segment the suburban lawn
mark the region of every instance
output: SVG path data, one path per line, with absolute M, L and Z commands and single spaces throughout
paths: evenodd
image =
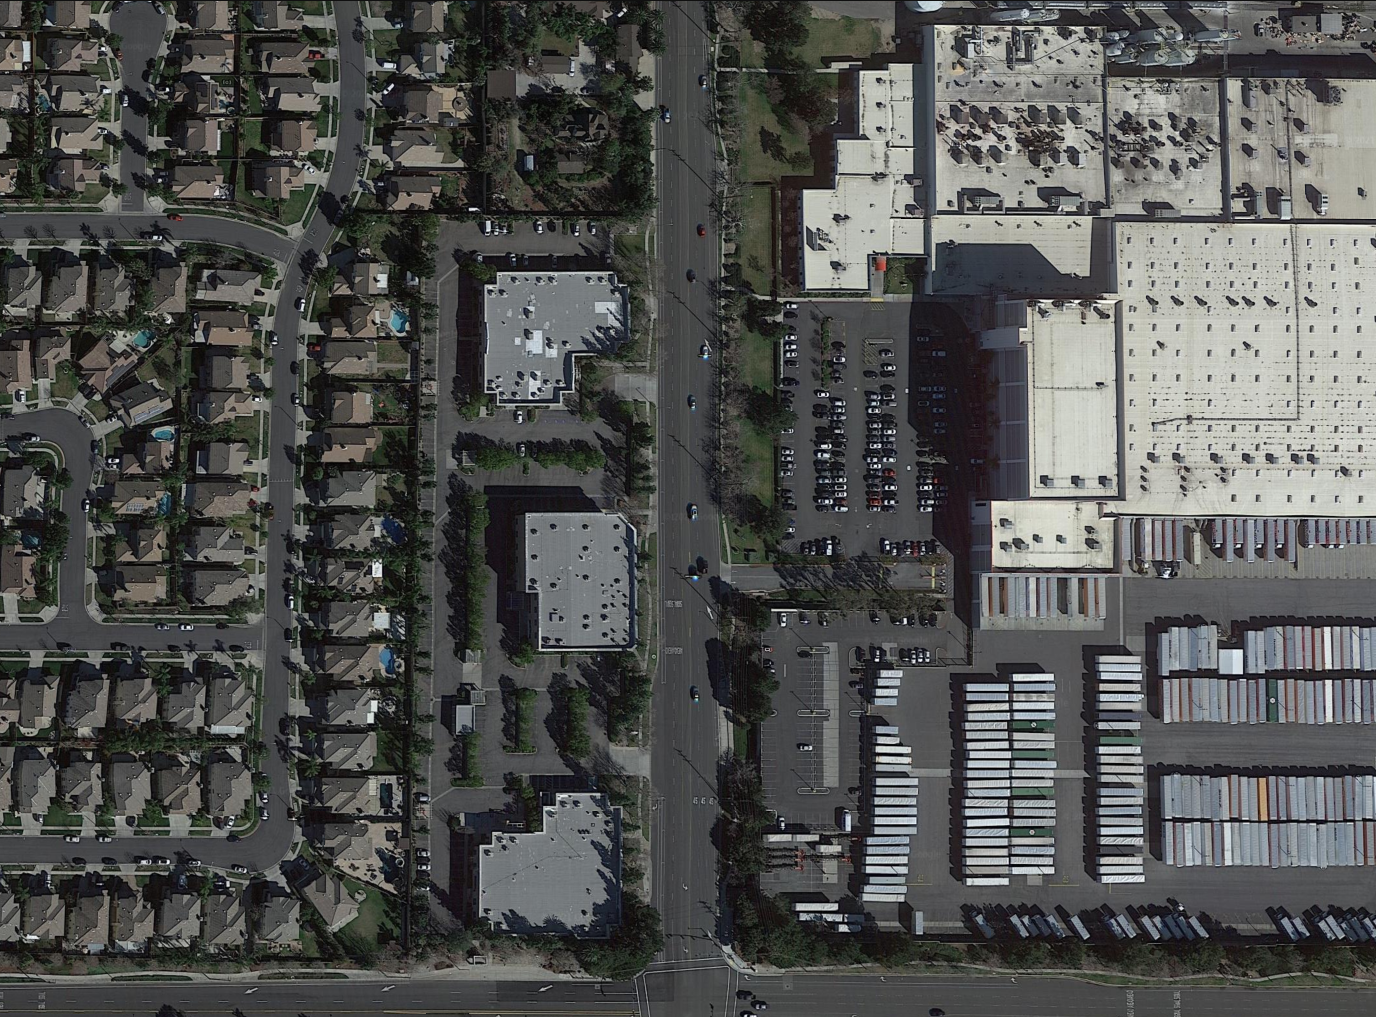
M 741 74 L 740 107 L 742 134 L 738 177 L 743 182 L 776 182 L 783 176 L 811 173 L 812 165 L 805 125 L 791 121 L 786 125 L 781 123 L 771 106 L 765 91 L 765 79 L 763 75 Z
M 362 887 L 367 896 L 361 904 L 359 916 L 339 931 L 340 936 L 357 937 L 363 944 L 384 946 L 398 939 L 399 931 L 387 913 L 384 894 L 377 889 L 351 880 L 345 880 L 346 889 L 352 894 Z
M 741 204 L 742 229 L 739 238 L 739 255 L 743 280 L 756 294 L 767 295 L 773 293 L 774 259 L 772 188 L 763 184 L 747 185 L 743 190 Z
M 838 19 L 811 18 L 808 23 L 809 35 L 807 42 L 795 52 L 814 67 L 825 67 L 822 57 L 868 57 L 880 48 L 879 28 L 872 21 L 843 17 Z M 763 66 L 763 47 L 746 32 L 742 32 L 740 39 L 741 66 L 750 67 Z

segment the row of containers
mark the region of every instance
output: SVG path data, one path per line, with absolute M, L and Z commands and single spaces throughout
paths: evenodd
M 896 707 L 903 677 L 903 669 L 894 667 L 879 667 L 872 670 L 872 678 L 871 701 L 875 706 L 884 707 Z
M 1268 908 L 1267 913 L 1280 932 L 1292 942 L 1321 939 L 1330 942 L 1370 943 L 1376 940 L 1376 919 L 1367 908 L 1340 908 L 1332 904 L 1325 910 L 1316 905 L 1306 910 L 1301 917 L 1292 915 L 1283 907 Z
M 1140 656 L 1103 655 L 1096 657 L 1095 712 L 1094 806 L 1093 847 L 1095 879 L 1102 883 L 1140 883 L 1145 881 L 1146 823 L 1146 773 L 1142 747 L 1142 716 L 1145 704 L 1143 662 Z
M 1042 673 L 1012 675 L 1006 680 L 969 682 L 964 686 L 962 820 L 962 873 L 966 885 L 1008 885 L 1013 875 L 1040 877 L 1055 873 L 1055 675 Z
M 1350 545 L 1376 545 L 1376 518 L 1319 518 L 1213 517 L 1202 521 L 1202 532 L 1216 555 L 1226 561 L 1298 563 L 1298 547 L 1340 548 Z M 1199 561 L 1199 538 L 1195 529 L 1197 521 L 1174 517 L 1121 517 L 1119 521 L 1119 543 L 1124 561 L 1165 562 Z
M 801 901 L 794 904 L 795 917 L 800 921 L 821 923 L 829 931 L 848 933 L 855 933 L 863 930 L 866 917 L 864 913 L 851 913 L 843 912 L 838 902 L 805 902 Z
M 1243 630 L 1240 648 L 1219 648 L 1219 627 L 1213 623 L 1189 626 L 1170 626 L 1158 633 L 1158 674 L 1163 678 L 1175 673 L 1215 672 L 1226 674 L 1264 674 L 1276 672 L 1340 671 L 1376 672 L 1376 626 L 1360 624 L 1313 625 L 1271 625 Z
M 866 903 L 902 903 L 906 898 L 911 856 L 911 840 L 917 833 L 918 777 L 912 772 L 912 749 L 901 741 L 897 725 L 877 724 L 869 730 L 868 803 L 868 832 L 861 840 L 861 900 Z
M 1329 775 L 1265 773 L 1202 774 L 1170 773 L 1160 776 L 1163 862 L 1178 867 L 1212 866 L 1315 867 L 1376 866 L 1376 773 Z
M 1161 716 L 1164 723 L 1289 724 L 1371 724 L 1376 721 L 1376 678 L 1241 678 L 1194 676 L 1161 678 Z
M 1022 939 L 1065 939 L 1073 937 L 1089 942 L 1100 928 L 1116 941 L 1131 940 L 1143 935 L 1154 942 L 1173 941 L 1189 942 L 1211 938 L 1203 922 L 1180 906 L 1142 905 L 1128 906 L 1121 915 L 1108 905 L 1074 914 L 1063 906 L 1057 906 L 1053 913 L 1047 913 L 1038 905 L 976 907 L 967 904 L 962 910 L 967 924 L 990 941 L 1006 929 Z

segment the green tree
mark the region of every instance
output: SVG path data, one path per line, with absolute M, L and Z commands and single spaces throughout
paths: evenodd
M 563 752 L 574 759 L 586 759 L 591 751 L 591 742 L 587 727 L 590 699 L 590 691 L 585 687 L 578 686 L 568 690 L 566 695 L 562 745 Z
M 747 393 L 746 413 L 747 419 L 767 435 L 774 435 L 796 424 L 797 416 L 795 412 L 787 407 L 775 394 L 753 387 Z
M 662 922 L 658 912 L 632 892 L 624 891 L 622 898 L 621 923 L 607 941 L 577 940 L 574 949 L 580 965 L 590 976 L 621 981 L 632 978 L 646 968 L 663 946 Z
M 509 468 L 517 464 L 520 458 L 514 448 L 504 443 L 482 447 L 475 454 L 475 462 L 480 469 L 489 470 L 500 470 Z

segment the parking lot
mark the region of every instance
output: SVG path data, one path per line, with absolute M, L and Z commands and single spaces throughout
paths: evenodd
M 780 435 L 776 469 L 779 500 L 792 521 L 784 551 L 827 556 L 826 538 L 832 538 L 830 555 L 890 555 L 882 543 L 924 542 L 936 536 L 947 546 L 964 538 L 965 526 L 954 506 L 961 503 L 961 455 L 952 456 L 951 448 L 965 452 L 964 443 L 953 443 L 953 412 L 961 397 L 950 365 L 962 363 L 969 350 L 946 315 L 923 304 L 837 301 L 805 304 L 784 313 L 794 330 L 781 346 L 780 386 L 799 418 L 792 434 Z
M 778 616 L 763 638 L 774 656 L 781 687 L 774 700 L 777 713 L 761 726 L 761 752 L 767 804 L 794 830 L 807 829 L 849 844 L 839 829 L 840 809 L 851 810 L 856 832 L 865 830 L 861 795 L 862 724 L 897 725 L 902 742 L 912 748 L 912 770 L 920 779 L 918 834 L 913 840 L 907 904 L 923 913 L 931 934 L 963 934 L 962 905 L 1023 904 L 1080 911 L 1108 904 L 1116 909 L 1178 897 L 1191 910 L 1246 933 L 1274 933 L 1264 909 L 1278 904 L 1298 915 L 1313 904 L 1373 907 L 1376 901 L 1367 870 L 1351 867 L 1319 869 L 1168 867 L 1159 860 L 1159 815 L 1151 785 L 1161 770 L 1194 767 L 1294 769 L 1373 766 L 1368 729 L 1355 726 L 1263 728 L 1217 724 L 1165 724 L 1153 715 L 1143 718 L 1144 756 L 1149 769 L 1148 853 L 1145 885 L 1111 886 L 1097 883 L 1088 875 L 1085 811 L 1087 753 L 1084 721 L 1087 671 L 1097 653 L 1130 652 L 1147 655 L 1150 624 L 1195 615 L 1224 626 L 1261 619 L 1357 619 L 1371 616 L 1361 582 L 1320 580 L 1273 583 L 1225 579 L 1192 581 L 1128 577 L 1111 579 L 1111 612 L 1103 632 L 979 632 L 974 667 L 905 667 L 897 706 L 877 707 L 866 700 L 866 669 L 855 663 L 855 649 L 868 655 L 876 644 L 890 663 L 907 643 L 930 644 L 933 631 L 872 624 L 866 614 L 852 614 L 820 627 L 814 613 L 805 627 L 794 610 L 783 627 Z M 968 679 L 1039 670 L 1056 676 L 1056 830 L 1054 875 L 1038 878 L 1017 877 L 1006 887 L 966 887 L 958 877 L 957 804 L 952 798 L 961 763 L 955 756 L 959 689 Z M 821 893 L 843 902 L 857 891 L 846 851 L 839 860 L 818 856 L 802 844 L 773 849 L 765 886 L 773 892 Z M 823 702 L 827 687 L 818 678 L 821 661 L 797 651 L 820 644 L 836 648 L 839 677 L 834 710 Z M 829 721 L 837 731 L 836 784 L 823 784 L 825 739 Z M 868 909 L 883 923 L 898 921 L 899 908 L 876 904 Z

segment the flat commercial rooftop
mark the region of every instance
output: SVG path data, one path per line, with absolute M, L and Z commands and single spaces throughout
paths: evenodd
M 635 645 L 635 566 L 636 532 L 623 515 L 598 512 L 541 512 L 522 515 L 520 524 L 523 532 L 523 591 L 537 600 L 538 649 L 549 651 L 579 649 L 622 649 Z
M 1376 80 L 1306 78 L 1286 79 L 1229 79 L 1226 83 L 1228 99 L 1231 188 L 1250 185 L 1257 194 L 1257 213 L 1262 219 L 1279 217 L 1281 194 L 1290 197 L 1290 214 L 1297 220 L 1321 219 L 1322 198 L 1328 197 L 1327 218 L 1341 220 L 1376 218 L 1376 134 L 1369 111 L 1376 98 Z
M 1111 198 L 1116 214 L 1143 215 L 1170 206 L 1185 216 L 1217 216 L 1222 213 L 1224 189 L 1220 125 L 1221 93 L 1219 83 L 1213 80 L 1115 77 L 1108 80 L 1109 124 L 1108 154 Z
M 1001 449 L 999 467 L 1004 477 L 1002 488 L 1017 497 L 1117 497 L 1118 486 L 1116 305 L 1107 301 L 1009 301 L 999 306 L 1008 323 L 980 333 L 981 348 L 999 353 L 1000 387 L 1011 390 L 1000 401 Z
M 605 796 L 590 794 L 558 794 L 554 804 L 543 807 L 543 831 L 517 834 L 494 833 L 492 843 L 479 849 L 479 904 L 481 916 L 490 920 L 494 932 L 518 935 L 543 934 L 566 935 L 581 938 L 608 938 L 621 921 L 621 808 L 611 806 Z
M 1004 208 L 1042 209 L 1059 200 L 1077 196 L 1091 207 L 1105 204 L 1102 137 L 1102 45 L 1088 40 L 1080 28 L 940 26 L 934 30 L 936 158 L 935 212 L 967 211 L 971 199 L 1001 201 Z
M 916 255 L 924 253 L 923 222 L 915 187 L 913 64 L 896 64 L 885 69 L 859 71 L 856 76 L 856 135 L 836 141 L 836 172 L 832 188 L 803 189 L 799 201 L 803 286 L 812 290 L 866 289 L 869 284 L 869 257 L 875 254 Z
M 933 293 L 941 295 L 976 294 L 1040 297 L 1052 295 L 1070 298 L 1103 296 L 1109 286 L 1110 224 L 1106 219 L 1075 215 L 1023 215 L 939 215 L 932 218 L 933 246 L 931 256 Z
M 503 404 L 555 404 L 574 387 L 577 356 L 611 353 L 627 339 L 627 293 L 613 273 L 532 271 L 498 274 L 495 281 L 484 286 L 485 390 Z
M 1371 512 L 1367 471 L 1376 467 L 1376 450 L 1363 429 L 1370 424 L 1369 390 L 1376 368 L 1365 354 L 1364 321 L 1372 315 L 1360 287 L 1376 267 L 1370 227 L 1289 223 L 1181 224 L 1160 222 L 1118 224 L 1118 271 L 1122 304 L 1123 437 L 1126 513 L 1201 515 L 1353 515 Z
M 1114 565 L 1115 532 L 1113 522 L 1102 518 L 1099 503 L 1085 500 L 1063 500 L 1048 498 L 1035 498 L 1028 500 L 975 503 L 972 520 L 977 535 L 987 525 L 990 534 L 992 567 L 996 570 L 1014 570 L 1111 569 Z

